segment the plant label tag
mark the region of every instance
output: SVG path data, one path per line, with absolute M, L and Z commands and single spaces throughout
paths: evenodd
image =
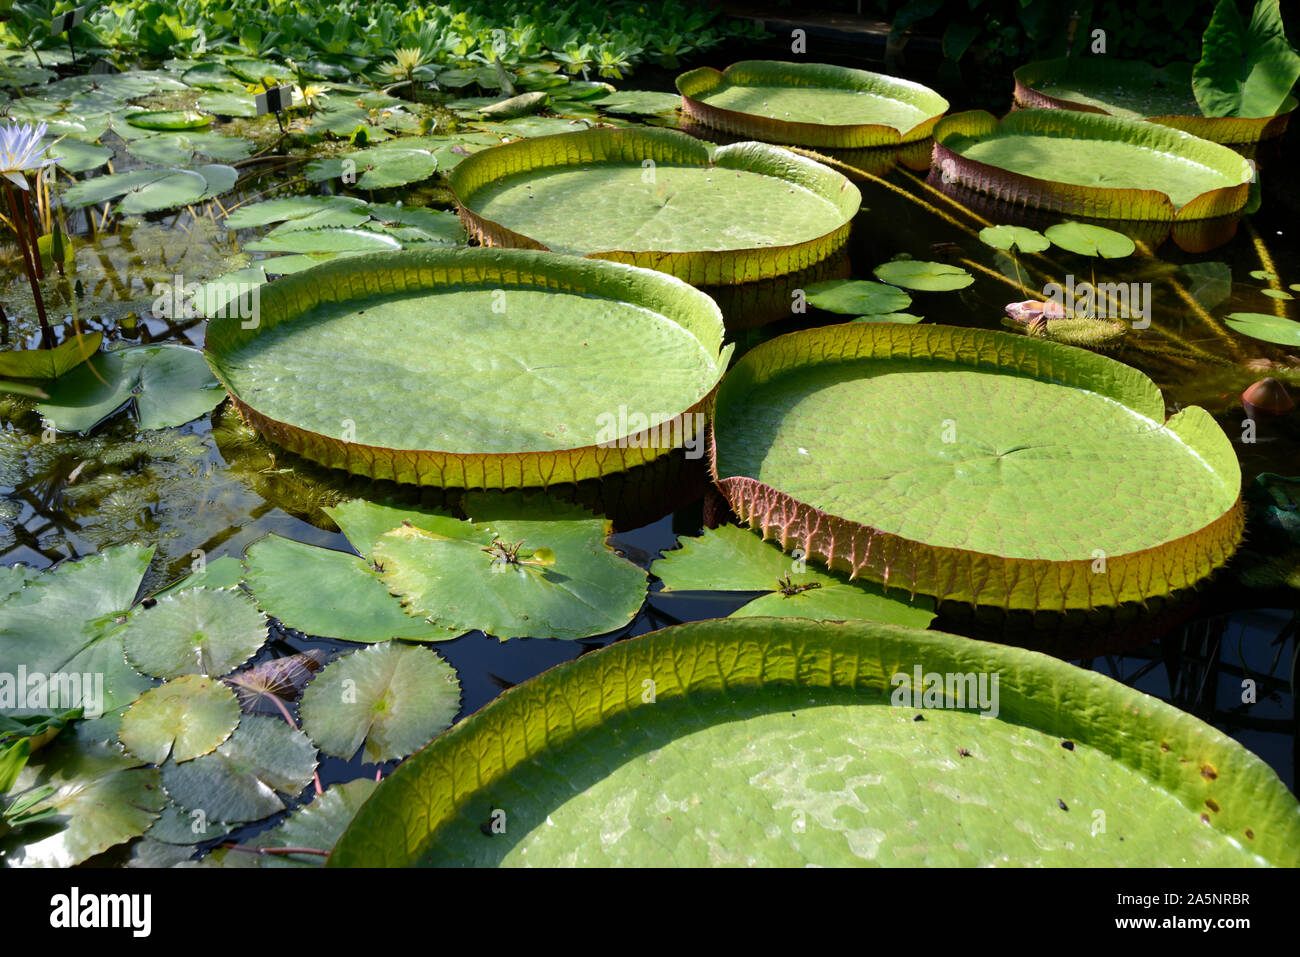
M 66 32 L 81 24 L 84 19 L 85 7 L 78 7 L 52 18 L 51 25 L 51 35 L 56 36 Z
M 292 86 L 280 86 L 255 94 L 255 103 L 257 115 L 261 116 L 270 113 L 278 113 L 292 106 Z

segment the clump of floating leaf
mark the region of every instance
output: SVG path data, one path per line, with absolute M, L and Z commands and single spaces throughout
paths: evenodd
M 611 632 L 628 624 L 642 605 L 646 589 L 645 571 L 613 552 L 606 543 L 611 523 L 572 506 L 541 497 L 526 499 L 517 494 L 506 496 L 470 494 L 463 505 L 472 520 L 448 529 L 445 519 L 408 521 L 377 538 L 371 557 L 383 569 L 379 575 L 408 611 L 458 633 L 478 629 L 503 640 L 515 637 L 578 639 Z
M 714 420 L 712 474 L 738 516 L 770 537 L 840 571 L 938 598 L 1013 609 L 1060 610 L 1104 607 L 1161 596 L 1196 584 L 1229 558 L 1241 537 L 1240 470 L 1229 440 L 1205 410 L 1190 406 L 1166 422 L 1162 394 L 1142 373 L 1115 361 L 1063 345 L 985 330 L 869 323 L 835 326 L 789 334 L 756 347 L 732 369 L 719 393 Z
M 999 120 L 984 111 L 969 111 L 944 118 L 936 128 L 932 163 L 948 183 L 957 183 L 1005 202 L 1050 209 L 1067 214 L 1113 219 L 1185 222 L 1241 212 L 1247 201 L 1254 168 L 1231 149 L 1165 126 L 1114 117 L 1059 110 L 1021 110 Z
M 679 549 L 667 552 L 650 569 L 664 584 L 656 596 L 675 597 L 680 593 L 729 591 L 766 593 L 734 612 L 731 617 L 771 616 L 828 620 L 868 619 L 925 628 L 934 618 L 932 601 L 921 596 L 909 601 L 884 594 L 876 584 L 848 580 L 846 575 L 807 568 L 807 562 L 787 555 L 772 543 L 764 543 L 755 533 L 729 524 L 706 532 L 699 538 L 681 538 Z
M 838 172 L 768 144 L 748 142 L 715 148 L 681 132 L 659 129 L 596 129 L 582 132 L 539 137 L 489 148 L 465 159 L 448 175 L 469 234 L 485 245 L 539 248 L 638 265 L 668 272 L 693 284 L 730 285 L 760 280 L 806 268 L 827 258 L 844 244 L 861 199 L 858 189 Z
M 704 621 L 609 645 L 510 690 L 398 767 L 359 811 L 331 853 L 327 866 L 568 864 L 580 866 L 1031 865 L 1290 865 L 1300 864 L 1300 806 L 1271 768 L 1232 739 L 1190 715 L 1108 678 L 1035 652 L 881 623 L 751 618 Z M 1106 830 L 1094 835 L 1090 808 L 1107 807 Z M 996 706 L 989 676 L 998 676 Z M 492 826 L 506 812 L 504 833 Z
M 527 250 L 432 249 L 348 258 L 316 267 L 260 287 L 259 322 L 252 328 L 236 317 L 215 317 L 207 326 L 205 355 L 246 420 L 265 437 L 312 461 L 379 479 L 455 487 L 527 487 L 580 481 L 641 465 L 695 440 L 703 414 L 730 356 L 717 307 L 705 295 L 666 275 L 633 267 Z M 391 389 L 401 387 L 408 398 L 394 403 Z
M 1209 141 L 1224 144 L 1249 144 L 1275 138 L 1283 133 L 1297 104 L 1295 97 L 1287 95 L 1276 114 L 1257 116 L 1205 116 L 1198 105 L 1192 84 L 1191 63 L 1174 63 L 1160 69 L 1144 61 L 1089 57 L 1066 57 L 1028 63 L 1015 71 L 1015 103 L 1022 108 L 1067 110 L 1104 114 L 1176 128 Z
M 141 672 L 162 678 L 172 678 L 182 675 L 225 675 L 252 657 L 261 647 L 267 636 L 267 622 L 252 603 L 238 590 L 200 587 L 190 588 L 162 597 L 151 607 L 136 607 L 124 631 L 123 643 L 128 661 Z
M 307 804 L 294 809 L 280 824 L 236 848 L 214 851 L 209 860 L 227 867 L 232 865 L 266 867 L 323 867 L 327 855 L 361 806 L 379 785 L 377 781 L 363 778 L 332 786 Z
M 270 535 L 250 546 L 245 558 L 246 583 L 262 610 L 280 620 L 284 625 L 307 634 L 360 642 L 380 642 L 395 638 L 417 641 L 448 640 L 458 634 L 409 617 L 379 578 L 377 568 L 359 556 Z
M 364 743 L 364 760 L 373 764 L 408 756 L 450 726 L 460 706 L 460 684 L 455 670 L 433 651 L 413 645 L 385 642 L 344 656 L 327 666 L 306 688 L 300 708 L 304 730 L 324 753 L 349 761 Z
M 213 752 L 181 764 L 170 762 L 162 767 L 163 785 L 175 803 L 186 811 L 202 810 L 209 820 L 237 823 L 261 819 L 286 808 L 280 795 L 297 796 L 311 780 L 316 767 L 316 750 L 306 735 L 290 726 L 281 718 L 259 715 L 243 715 L 234 733 Z
M 769 61 L 740 61 L 721 71 L 705 66 L 680 75 L 676 82 L 685 115 L 701 123 L 733 134 L 773 143 L 842 149 L 888 146 L 926 139 L 950 104 L 933 90 L 913 82 L 886 75 L 824 64 Z
M 147 691 L 122 716 L 119 737 L 123 745 L 134 755 L 153 764 L 162 764 L 170 755 L 176 763 L 191 761 L 214 750 L 232 734 L 240 720 L 240 710 L 234 693 L 220 681 L 200 674 L 186 674 Z

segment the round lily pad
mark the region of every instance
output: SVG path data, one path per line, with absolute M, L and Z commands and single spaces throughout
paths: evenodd
M 125 118 L 128 123 L 139 128 L 158 131 L 178 131 L 204 129 L 212 124 L 212 115 L 194 111 L 137 111 L 126 114 Z
M 1294 866 L 1300 862 L 1300 805 L 1265 762 L 1197 718 L 1108 678 L 1035 652 L 879 623 L 750 618 L 695 622 L 599 649 L 507 692 L 398 767 L 359 811 L 335 846 L 326 866 L 478 865 L 659 866 L 994 866 Z
M 680 75 L 676 82 L 685 114 L 698 122 L 737 135 L 775 143 L 843 149 L 884 146 L 925 140 L 949 105 L 943 97 L 921 84 L 877 73 L 822 64 L 754 60 L 735 63 L 722 72 L 706 66 Z
M 1231 442 L 1205 410 L 1190 406 L 1167 421 L 1161 392 L 1143 374 L 1114 360 L 1058 344 L 985 330 L 878 323 L 855 323 L 788 334 L 753 349 L 731 370 L 718 395 L 714 423 L 714 475 L 737 515 L 783 545 L 852 575 L 936 597 L 1010 608 L 1049 610 L 1086 609 L 1148 599 L 1192 586 L 1228 559 L 1241 537 L 1240 470 Z M 1169 495 L 1121 494 L 1122 488 L 1179 490 Z
M 124 631 L 124 647 L 130 663 L 144 673 L 163 678 L 172 678 L 185 674 L 219 676 L 227 674 L 253 656 L 267 639 L 267 622 L 248 598 L 237 590 L 200 587 L 185 589 L 158 599 L 152 608 L 136 607 Z
M 148 691 L 138 699 L 122 717 L 119 733 L 120 742 L 133 754 L 150 763 L 161 764 L 170 756 L 175 763 L 187 762 L 212 751 L 228 738 L 240 720 L 240 710 L 234 693 L 220 681 L 203 675 L 189 674 L 174 679 Z
M 1046 229 L 1046 238 L 1056 246 L 1080 255 L 1110 259 L 1129 257 L 1135 250 L 1135 242 L 1129 237 L 1122 233 L 1094 225 L 1075 222 L 1065 222 Z
M 711 299 L 670 276 L 622 265 L 523 250 L 431 249 L 347 258 L 307 270 L 261 287 L 259 321 L 252 325 L 233 317 L 212 319 L 207 328 L 206 357 L 246 418 L 268 438 L 310 459 L 377 478 L 455 487 L 525 487 L 577 481 L 625 469 L 681 447 L 699 452 L 703 409 L 727 364 L 721 317 Z
M 448 176 L 470 234 L 485 244 L 547 249 L 655 268 L 696 284 L 730 285 L 782 275 L 826 259 L 846 242 L 850 222 L 860 206 L 860 192 L 843 176 L 819 164 L 763 143 L 741 143 L 714 148 L 678 131 L 641 129 L 604 129 L 528 139 L 486 149 L 465 159 Z
M 1300 323 L 1274 315 L 1257 313 L 1240 312 L 1229 314 L 1224 320 L 1227 325 L 1235 331 L 1252 338 L 1292 348 L 1300 347 Z
M 1158 124 L 1066 110 L 1019 110 L 1000 120 L 981 110 L 947 116 L 935 128 L 936 143 L 932 163 L 945 182 L 958 183 L 1004 202 L 1051 209 L 1060 213 L 1101 218 L 1181 223 L 1238 213 L 1246 204 L 1254 169 L 1234 150 Z
M 451 725 L 460 707 L 460 684 L 454 669 L 432 650 L 388 641 L 350 654 L 331 663 L 307 686 L 300 707 L 304 729 L 324 753 L 348 760 L 364 745 L 364 760 L 373 764 L 409 756 Z
M 877 315 L 893 313 L 908 307 L 912 300 L 908 294 L 891 285 L 861 280 L 841 279 L 810 284 L 804 291 L 809 304 L 817 308 L 841 314 L 854 315 L 862 314 Z
M 969 287 L 974 281 L 974 277 L 962 268 L 942 263 L 911 260 L 895 260 L 876 267 L 873 271 L 874 275 L 883 282 L 917 291 L 951 291 Z
M 1026 227 L 1010 225 L 998 225 L 983 228 L 979 234 L 979 238 L 984 244 L 999 250 L 1010 251 L 1014 249 L 1026 253 L 1040 252 L 1049 248 L 1052 242 L 1040 232 Z

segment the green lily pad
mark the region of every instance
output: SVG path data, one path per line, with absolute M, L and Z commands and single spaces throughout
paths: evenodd
M 714 419 L 715 477 L 736 514 L 787 549 L 798 545 L 808 557 L 853 575 L 930 596 L 1009 608 L 1066 611 L 1144 600 L 1193 586 L 1228 559 L 1241 538 L 1240 469 L 1229 439 L 1204 409 L 1189 406 L 1167 421 L 1159 388 L 1135 369 L 1083 350 L 1011 334 L 942 326 L 851 323 L 793 333 L 755 347 L 730 371 L 718 394 Z M 1179 488 L 1179 495 L 1152 497 L 1097 494 L 1096 488 L 1122 482 L 1153 488 Z
M 364 201 L 356 198 L 337 196 L 326 197 L 312 196 L 296 196 L 243 205 L 232 211 L 222 222 L 227 229 L 244 229 L 286 221 L 307 218 L 323 212 L 334 211 L 348 212 L 364 207 Z
M 368 561 L 357 556 L 270 535 L 250 546 L 245 559 L 247 585 L 261 609 L 287 626 L 307 634 L 360 642 L 380 642 L 396 638 L 414 641 L 448 640 L 460 634 L 414 619 L 403 612 L 399 601 L 391 595 Z
M 206 355 L 247 420 L 277 443 L 323 464 L 397 481 L 461 487 L 533 487 L 597 477 L 653 460 L 679 447 L 699 457 L 703 405 L 720 377 L 727 358 L 717 306 L 700 292 L 659 273 L 541 252 L 480 249 L 421 249 L 341 259 L 261 287 L 259 325 L 247 330 L 238 319 L 215 317 L 207 327 Z M 375 381 L 419 381 L 418 400 L 395 405 L 375 392 Z M 329 388 L 302 388 L 310 381 L 329 382 Z M 285 234 L 284 240 L 315 234 L 302 231 Z
M 331 849 L 359 809 L 378 787 L 377 781 L 363 778 L 332 786 L 308 804 L 297 807 L 277 827 L 258 835 L 248 845 L 260 849 L 310 848 L 324 852 Z M 269 853 L 244 855 L 261 867 L 322 867 L 325 861 L 325 854 L 296 854 Z M 226 862 L 230 862 L 230 854 L 226 854 Z
M 646 115 L 665 114 L 674 112 L 681 104 L 681 96 L 648 90 L 620 90 L 616 92 L 588 99 L 587 102 L 606 112 Z
M 911 260 L 895 260 L 875 267 L 873 274 L 883 282 L 908 289 L 920 291 L 950 291 L 965 288 L 974 283 L 974 277 L 962 268 L 942 263 Z
M 113 158 L 115 154 L 113 149 L 68 137 L 51 144 L 48 148 L 48 154 L 58 159 L 58 165 L 69 173 L 82 173 L 97 169 Z
M 306 167 L 305 174 L 310 181 L 338 179 L 350 171 L 356 176 L 355 185 L 360 189 L 384 189 L 423 181 L 434 175 L 438 168 L 437 157 L 428 150 L 389 147 L 369 150 L 313 161 Z
M 212 115 L 193 111 L 138 111 L 126 115 L 127 122 L 139 128 L 157 131 L 178 131 L 203 129 L 211 125 Z
M 656 594 L 670 597 L 679 592 L 737 591 L 767 593 L 742 606 L 732 617 L 770 616 L 827 620 L 867 619 L 924 628 L 934 619 L 933 602 L 923 597 L 910 602 L 884 595 L 878 585 L 848 580 L 846 576 L 808 568 L 805 561 L 797 560 L 747 530 L 729 524 L 706 532 L 700 538 L 680 539 L 681 548 L 668 552 L 651 566 L 651 573 L 661 578 L 664 588 Z
M 880 623 L 751 618 L 707 621 L 671 628 L 594 651 L 509 691 L 398 767 L 359 811 L 335 846 L 326 866 L 478 865 L 589 866 L 994 866 L 1294 866 L 1300 862 L 1300 806 L 1267 764 L 1225 735 L 1178 709 L 1093 672 L 1026 650 Z
M 450 536 L 443 522 L 402 525 L 379 537 L 372 551 L 373 560 L 383 568 L 379 576 L 409 612 L 458 632 L 478 629 L 504 640 L 515 637 L 578 639 L 608 633 L 630 623 L 644 601 L 646 582 L 644 571 L 611 551 L 605 540 L 612 530 L 609 521 L 590 517 L 584 510 L 541 497 L 470 495 L 463 506 L 474 521 L 462 523 Z
M 471 235 L 485 244 L 547 249 L 655 268 L 696 284 L 734 284 L 779 276 L 821 262 L 842 246 L 862 196 L 840 173 L 775 147 L 753 142 L 714 148 L 675 130 L 604 129 L 528 139 L 484 150 L 465 159 L 447 176 Z M 579 204 L 584 214 L 572 214 Z
M 6 800 L 12 801 L 41 787 L 53 787 L 53 793 L 29 809 L 32 813 L 51 808 L 55 814 L 0 836 L 0 862 L 9 867 L 70 867 L 146 832 L 166 801 L 157 768 L 141 767 L 139 761 L 123 754 L 115 746 L 67 732 L 27 763 Z
M 375 232 L 359 229 L 337 228 L 319 228 L 282 231 L 245 244 L 243 248 L 248 251 L 265 252 L 305 253 L 366 252 L 401 249 L 401 243 L 391 237 Z
M 369 207 L 369 214 L 384 227 L 412 227 L 421 231 L 431 240 L 454 245 L 465 245 L 466 234 L 458 216 L 452 212 L 411 206 L 383 204 L 376 204 Z
M 822 64 L 769 61 L 741 61 L 720 72 L 707 66 L 680 75 L 676 82 L 685 116 L 735 135 L 771 142 L 843 149 L 853 149 L 910 143 L 926 139 L 949 105 L 945 99 L 921 84 L 882 74 Z
M 261 819 L 284 809 L 286 805 L 280 795 L 297 796 L 311 780 L 316 767 L 316 750 L 306 735 L 288 725 L 283 719 L 260 715 L 243 715 L 234 733 L 213 752 L 183 764 L 169 763 L 162 767 L 162 780 L 167 792 L 180 807 L 187 811 L 202 810 L 208 819 L 236 823 Z
M 905 309 L 912 301 L 909 295 L 893 286 L 869 281 L 842 279 L 810 284 L 805 290 L 808 304 L 827 311 L 851 315 L 863 314 L 874 315 L 886 314 Z
M 74 432 L 88 432 L 128 402 L 133 402 L 141 429 L 163 429 L 181 425 L 208 412 L 221 401 L 222 392 L 197 350 L 173 344 L 159 344 L 124 348 L 99 355 L 60 379 L 50 389 L 50 399 L 36 406 L 39 412 L 52 420 L 59 430 Z
M 1296 298 L 1289 293 L 1283 290 L 1271 289 L 1264 289 L 1260 292 L 1267 297 L 1282 300 L 1291 300 Z
M 267 636 L 267 622 L 250 601 L 239 591 L 206 587 L 185 589 L 163 597 L 151 608 L 135 608 L 124 632 L 124 646 L 128 661 L 141 672 L 162 678 L 174 678 L 181 675 L 225 675 L 252 657 L 261 647 Z
M 199 201 L 208 190 L 208 180 L 198 172 L 187 170 L 163 169 L 149 169 L 99 176 L 76 183 L 64 193 L 63 200 L 68 207 L 75 208 L 103 203 L 122 197 L 117 210 L 129 214 L 139 214 L 187 205 Z
M 408 756 L 450 726 L 460 707 L 460 684 L 454 669 L 432 650 L 387 641 L 345 656 L 328 665 L 307 687 L 300 706 L 303 728 L 323 752 L 349 761 L 364 744 L 364 761 L 373 764 Z
M 1124 258 L 1132 255 L 1136 247 L 1134 241 L 1123 233 L 1093 225 L 1074 222 L 1065 222 L 1046 229 L 1046 238 L 1058 247 L 1083 256 L 1111 259 Z
M 59 378 L 96 354 L 102 341 L 103 333 L 97 331 L 89 334 L 72 336 L 52 349 L 33 349 L 0 351 L 0 376 L 47 381 Z
M 185 674 L 146 692 L 122 716 L 118 737 L 129 752 L 149 763 L 162 764 L 170 756 L 178 764 L 210 753 L 229 737 L 240 721 L 240 710 L 234 693 L 220 681 L 200 674 Z
M 1014 111 L 1000 121 L 984 111 L 970 111 L 946 117 L 935 128 L 936 143 L 932 163 L 946 181 L 996 196 L 999 201 L 1049 209 L 1067 215 L 1159 222 L 1184 222 L 1233 214 L 1245 207 L 1255 170 L 1232 149 L 1162 125 L 1092 113 L 1035 109 Z
M 1050 247 L 1051 241 L 1039 231 L 1024 227 L 1009 225 L 997 225 L 984 228 L 978 233 L 981 242 L 995 249 L 1006 251 L 1018 250 L 1025 253 L 1034 253 L 1043 251 Z
M 255 118 L 257 114 L 255 99 L 252 94 L 222 91 L 215 91 L 202 94 L 197 101 L 198 108 L 212 114 L 245 118 Z
M 1300 347 L 1300 323 L 1279 316 L 1259 313 L 1239 312 L 1226 316 L 1224 322 L 1235 331 L 1252 338 L 1289 347 Z
M 243 570 L 240 559 L 228 555 L 204 562 L 201 570 L 195 571 L 154 594 L 152 597 L 159 599 L 190 588 L 205 587 L 211 589 L 227 589 L 237 587 L 242 579 Z
M 353 547 L 368 560 L 373 558 L 373 547 L 382 535 L 406 523 L 452 538 L 467 535 L 465 523 L 449 515 L 425 509 L 397 506 L 360 499 L 354 499 L 322 509 L 338 526 Z
M 219 821 L 210 821 L 202 811 L 186 811 L 173 802 L 167 801 L 158 818 L 146 833 L 147 839 L 165 844 L 188 847 L 218 838 L 230 831 L 235 826 Z
M 88 717 L 116 709 L 134 700 L 153 683 L 129 666 L 124 657 L 121 625 L 126 619 L 154 551 L 153 547 L 117 546 L 76 562 L 66 561 L 29 580 L 22 589 L 0 602 L 0 673 L 16 675 L 21 665 L 30 674 L 91 676 L 90 688 L 82 680 L 72 694 L 61 695 L 57 705 L 51 700 L 47 706 L 62 708 L 86 707 Z M 95 676 L 102 676 L 102 698 L 96 680 Z
M 250 155 L 254 145 L 249 141 L 216 133 L 177 133 L 162 133 L 133 140 L 128 144 L 128 152 L 141 161 L 161 165 L 193 164 L 196 154 L 227 162 L 238 161 Z

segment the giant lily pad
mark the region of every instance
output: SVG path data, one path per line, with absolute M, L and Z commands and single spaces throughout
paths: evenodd
M 1230 441 L 1200 407 L 1188 407 L 1166 422 L 1161 392 L 1145 375 L 1121 363 L 1066 346 L 983 330 L 870 323 L 836 326 L 791 334 L 756 347 L 731 371 L 719 392 L 714 421 L 714 475 L 738 516 L 782 544 L 853 575 L 945 599 L 1023 609 L 1087 609 L 1162 596 L 1202 580 L 1231 555 L 1241 537 L 1240 470 Z M 1164 491 L 1125 494 L 1123 488 Z
M 207 327 L 206 356 L 246 419 L 268 438 L 312 460 L 377 478 L 454 487 L 524 487 L 573 482 L 629 468 L 698 441 L 701 414 L 729 358 L 718 308 L 704 295 L 669 276 L 630 267 L 532 251 L 430 249 L 346 258 L 261 286 L 260 321 L 254 329 L 235 319 L 217 317 Z M 404 383 L 419 386 L 394 403 L 392 389 Z
M 843 149 L 885 146 L 925 140 L 950 105 L 943 97 L 923 85 L 892 76 L 824 64 L 765 61 L 741 61 L 722 71 L 705 66 L 680 75 L 676 82 L 685 115 L 699 122 L 734 135 L 775 143 Z
M 1022 107 L 1036 109 L 1061 109 L 1104 114 L 1170 126 L 1217 143 L 1254 143 L 1282 135 L 1298 101 L 1288 96 L 1275 115 L 1254 116 L 1203 116 L 1192 87 L 1190 64 L 1173 64 L 1162 69 L 1145 62 L 1104 57 L 1066 57 L 1030 63 L 1015 70 L 1015 101 Z
M 403 763 L 359 811 L 332 851 L 327 866 L 473 865 L 792 866 L 823 865 L 1290 865 L 1300 864 L 1300 806 L 1268 765 L 1222 733 L 1177 709 L 1100 675 L 1033 652 L 948 635 L 868 622 L 827 623 L 754 617 L 693 623 L 610 645 L 516 687 Z
M 1164 126 L 1116 117 L 1061 110 L 1021 110 L 999 120 L 980 110 L 945 117 L 936 127 L 933 163 L 947 182 L 957 182 L 1002 201 L 1052 209 L 1067 214 L 1114 219 L 1187 222 L 1238 213 L 1246 204 L 1254 168 L 1231 149 Z
M 781 275 L 825 260 L 846 241 L 851 220 L 860 206 L 860 192 L 846 178 L 822 165 L 763 143 L 742 143 L 714 148 L 680 132 L 649 129 L 599 130 L 539 137 L 482 150 L 458 165 L 448 176 L 470 234 L 486 245 L 519 246 L 554 250 L 655 268 L 696 284 L 730 285 Z

